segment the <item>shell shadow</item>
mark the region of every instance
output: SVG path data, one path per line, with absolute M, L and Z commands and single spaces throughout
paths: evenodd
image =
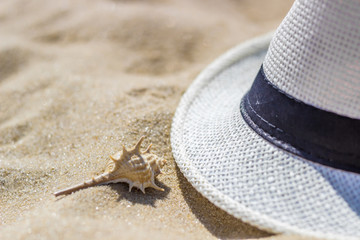
M 246 239 L 267 237 L 272 236 L 272 234 L 258 229 L 228 214 L 210 202 L 198 192 L 196 190 L 187 180 L 181 172 L 177 165 L 176 168 L 176 173 L 179 180 L 180 188 L 186 202 L 193 213 L 210 233 L 214 236 L 219 239 Z
M 135 204 L 149 205 L 153 207 L 157 207 L 155 205 L 156 201 L 161 199 L 165 199 L 169 193 L 171 189 L 161 182 L 157 180 L 155 180 L 156 185 L 157 185 L 165 190 L 164 191 L 160 191 L 152 188 L 146 188 L 145 190 L 146 194 L 142 193 L 141 190 L 140 190 L 135 187 L 133 188 L 131 192 L 129 192 L 129 187 L 127 183 L 122 183 L 110 184 L 111 189 L 112 189 L 117 192 L 119 197 L 118 197 L 117 201 L 121 201 L 121 200 L 125 199 Z

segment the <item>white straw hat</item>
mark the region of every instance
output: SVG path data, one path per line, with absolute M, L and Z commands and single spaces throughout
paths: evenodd
M 296 233 L 311 236 L 335 239 L 360 239 L 360 0 L 297 0 L 271 39 L 270 35 L 252 40 L 230 50 L 205 69 L 197 78 L 182 98 L 173 120 L 171 138 L 174 157 L 181 171 L 193 186 L 213 203 L 230 214 L 260 228 L 274 232 Z

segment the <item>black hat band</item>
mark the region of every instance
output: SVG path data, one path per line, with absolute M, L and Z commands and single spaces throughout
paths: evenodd
M 241 100 L 240 110 L 244 119 L 251 128 L 262 137 L 271 143 L 289 152 L 297 155 L 311 161 L 335 168 L 353 172 L 360 173 L 360 120 L 343 116 L 308 105 L 290 96 L 273 85 L 266 77 L 262 66 L 256 77 L 250 90 Z

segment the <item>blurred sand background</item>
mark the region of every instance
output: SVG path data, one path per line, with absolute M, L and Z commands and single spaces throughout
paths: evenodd
M 0 5 L 0 239 L 229 239 L 248 238 L 281 239 L 301 239 L 293 236 L 271 235 L 234 218 L 217 208 L 196 192 L 179 171 L 172 156 L 169 137 L 172 118 L 181 96 L 199 72 L 226 50 L 243 41 L 275 29 L 292 4 L 292 0 L 97 0 L 90 1 L 78 0 L 47 1 L 43 0 L 1 0 Z M 102 172 L 110 154 L 117 152 L 123 143 L 130 148 L 142 134 L 147 136 L 144 146 L 152 142 L 154 153 L 167 159 L 168 163 L 164 169 L 165 174 L 158 177 L 157 184 L 166 189 L 163 193 L 149 188 L 145 196 L 135 188 L 130 194 L 126 183 L 89 188 L 64 197 L 55 198 L 52 193 L 57 190 L 80 182 Z

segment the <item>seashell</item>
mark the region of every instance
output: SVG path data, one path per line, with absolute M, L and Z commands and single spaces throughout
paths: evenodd
M 151 144 L 150 144 L 145 151 L 141 152 L 140 149 L 141 144 L 144 139 L 143 135 L 135 146 L 128 151 L 123 144 L 123 150 L 109 157 L 110 159 L 106 166 L 104 173 L 85 182 L 59 191 L 54 193 L 55 196 L 69 194 L 75 191 L 89 187 L 112 183 L 125 182 L 129 184 L 129 193 L 135 186 L 145 194 L 145 188 L 150 187 L 161 191 L 165 191 L 154 183 L 155 177 L 161 173 L 161 168 L 166 164 L 166 160 L 158 157 L 150 152 Z

